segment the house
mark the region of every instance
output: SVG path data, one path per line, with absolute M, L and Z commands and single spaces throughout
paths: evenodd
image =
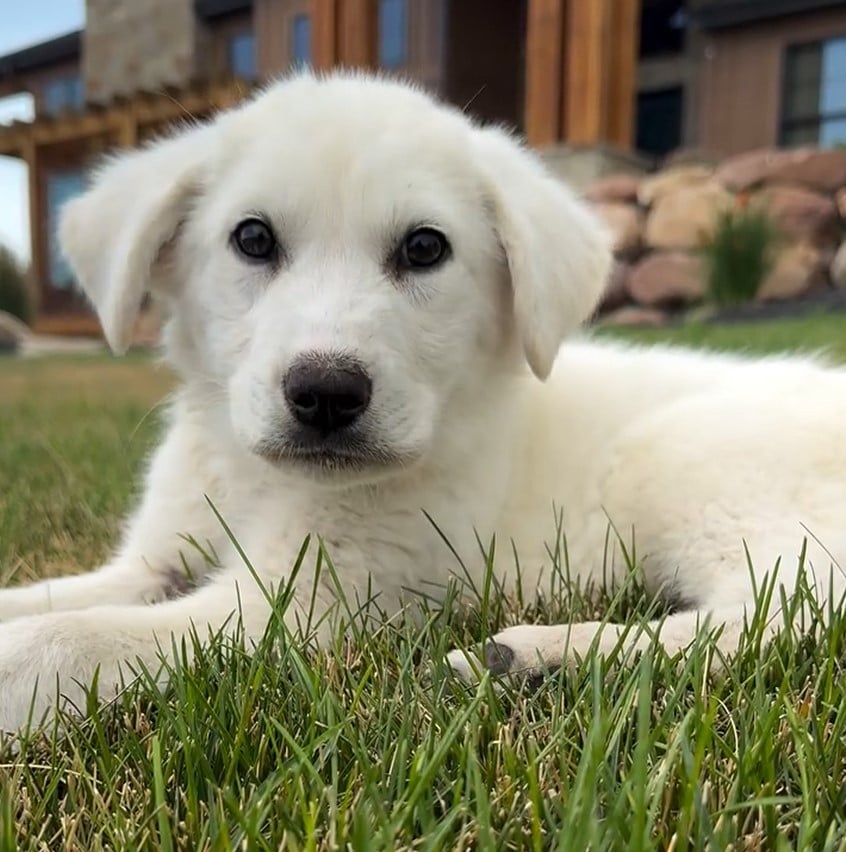
M 85 166 L 107 149 L 138 144 L 188 115 L 201 118 L 244 97 L 254 85 L 298 65 L 379 67 L 420 81 L 481 118 L 510 123 L 545 153 L 551 165 L 581 183 L 612 168 L 638 169 L 678 148 L 697 147 L 723 155 L 764 146 L 846 142 L 846 3 L 829 0 L 131 0 L 87 0 L 85 29 L 0 57 L 0 95 L 31 92 L 35 105 L 35 120 L 0 127 L 0 155 L 18 157 L 28 165 L 33 285 L 38 298 L 38 327 L 43 331 L 93 333 L 98 326 L 75 287 L 54 235 L 60 205 L 82 189 Z

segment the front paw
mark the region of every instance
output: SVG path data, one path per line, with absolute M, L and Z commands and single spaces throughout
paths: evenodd
M 85 623 L 85 613 L 57 613 L 25 617 L 0 626 L 0 732 L 14 733 L 25 727 L 37 727 L 50 721 L 58 707 L 70 712 L 85 711 L 88 688 L 98 670 L 98 685 L 100 694 L 113 693 L 118 682 L 118 671 L 113 662 L 114 647 L 106 648 L 94 625 Z
M 495 677 L 512 677 L 520 679 L 535 680 L 559 668 L 562 661 L 563 633 L 568 628 L 560 626 L 519 625 L 499 632 L 479 650 L 456 649 L 447 654 L 447 661 L 453 672 L 466 683 L 476 683 L 484 673 L 488 672 Z

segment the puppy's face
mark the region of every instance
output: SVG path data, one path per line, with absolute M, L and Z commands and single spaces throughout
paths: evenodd
M 217 387 L 238 442 L 270 463 L 328 482 L 375 478 L 418 461 L 457 420 L 484 416 L 486 400 L 525 356 L 538 376 L 548 373 L 564 332 L 588 314 L 603 286 L 608 254 L 599 227 L 565 191 L 503 133 L 475 129 L 464 117 L 399 84 L 345 77 L 319 81 L 305 76 L 277 86 L 251 103 L 181 137 L 110 166 L 88 195 L 70 205 L 62 231 L 70 255 L 93 298 L 112 342 L 120 347 L 137 282 L 100 285 L 98 269 L 89 269 L 82 214 L 142 195 L 116 240 L 123 262 L 151 269 L 140 290 L 154 289 L 170 308 L 167 347 L 172 362 L 190 379 Z

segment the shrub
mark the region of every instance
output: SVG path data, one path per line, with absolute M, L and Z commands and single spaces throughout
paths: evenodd
M 31 306 L 25 273 L 16 257 L 8 248 L 0 245 L 0 311 L 8 312 L 25 322 L 29 322 Z
M 754 298 L 761 284 L 773 267 L 776 251 L 780 238 L 776 226 L 770 217 L 762 210 L 748 207 L 742 199 L 736 207 L 720 214 L 713 236 L 703 247 L 708 292 L 712 301 L 721 307 L 739 304 Z

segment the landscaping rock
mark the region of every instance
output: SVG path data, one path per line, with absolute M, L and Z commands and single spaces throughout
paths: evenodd
M 590 201 L 598 203 L 635 203 L 637 199 L 640 180 L 634 176 L 626 175 L 612 175 L 601 179 L 589 187 L 584 196 Z
M 638 200 L 640 204 L 647 207 L 653 205 L 667 195 L 674 194 L 682 189 L 701 185 L 710 180 L 713 174 L 713 169 L 708 166 L 697 164 L 677 166 L 642 179 L 638 191 Z
M 731 208 L 735 202 L 734 197 L 715 181 L 684 186 L 661 196 L 648 216 L 645 232 L 645 242 L 652 247 L 662 249 L 689 249 L 698 248 L 712 236 L 719 214 Z
M 603 297 L 598 310 L 601 315 L 613 311 L 623 306 L 629 301 L 628 280 L 630 273 L 630 265 L 617 261 L 613 265 Z
M 624 326 L 631 327 L 635 326 L 646 327 L 655 327 L 663 325 L 667 320 L 667 314 L 661 310 L 637 306 L 625 306 L 602 317 L 599 324 L 603 326 L 619 327 Z
M 832 247 L 838 243 L 840 226 L 837 208 L 833 200 L 810 190 L 795 186 L 773 186 L 756 193 L 750 203 L 759 206 L 769 214 L 784 236 L 794 241 L 806 242 L 818 247 Z
M 799 243 L 788 247 L 779 254 L 773 269 L 759 288 L 757 295 L 759 301 L 793 299 L 823 291 L 828 288 L 828 268 L 830 261 L 830 254 L 808 244 Z
M 846 150 L 803 150 L 774 167 L 768 179 L 773 182 L 796 183 L 817 191 L 832 194 L 846 185 Z
M 628 291 L 635 302 L 645 306 L 674 308 L 694 303 L 704 298 L 706 286 L 702 261 L 695 255 L 679 251 L 653 252 L 633 266 L 628 277 Z
M 4 311 L 0 311 L 0 352 L 17 352 L 31 338 L 32 334 L 28 326 L 16 317 Z
M 779 170 L 801 161 L 806 158 L 810 149 L 780 150 L 766 148 L 743 153 L 726 159 L 716 171 L 716 178 L 725 188 L 732 192 L 745 192 L 755 188 L 767 181 Z
M 613 247 L 616 254 L 623 256 L 631 256 L 637 254 L 642 245 L 643 221 L 643 215 L 635 206 L 621 203 L 604 203 L 594 205 L 594 208 L 609 228 L 613 237 Z
M 842 289 L 846 289 L 846 242 L 843 242 L 840 246 L 835 254 L 830 267 L 830 279 L 832 284 L 836 287 Z

